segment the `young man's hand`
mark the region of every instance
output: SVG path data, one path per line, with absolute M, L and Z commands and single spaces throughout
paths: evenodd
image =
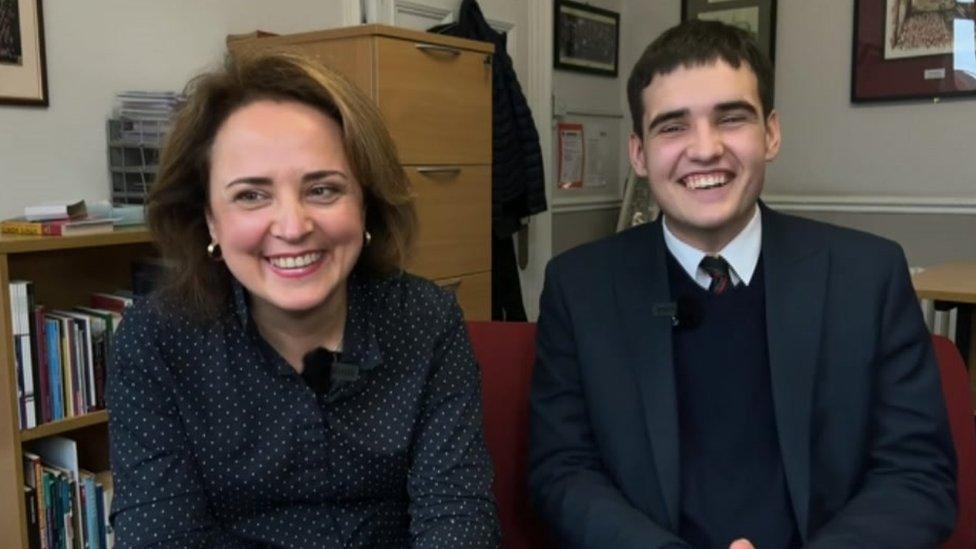
M 747 539 L 742 538 L 737 540 L 736 540 L 730 545 L 729 549 L 755 549 L 755 546 Z

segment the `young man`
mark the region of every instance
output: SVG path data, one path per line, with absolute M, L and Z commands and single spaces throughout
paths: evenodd
M 530 481 L 537 508 L 567 546 L 605 549 L 676 547 L 715 548 L 929 548 L 951 533 L 955 511 L 955 464 L 937 368 L 900 247 L 882 238 L 777 213 L 758 201 L 767 164 L 776 157 L 780 144 L 780 120 L 773 107 L 772 68 L 747 33 L 716 22 L 688 21 L 666 32 L 649 46 L 630 74 L 628 93 L 634 124 L 629 149 L 634 172 L 647 178 L 664 218 L 558 256 L 548 266 L 539 322 L 538 359 L 533 381 Z

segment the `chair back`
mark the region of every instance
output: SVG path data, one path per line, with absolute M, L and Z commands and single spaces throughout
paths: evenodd
M 958 510 L 956 527 L 951 537 L 942 545 L 940 549 L 971 549 L 976 547 L 976 428 L 970 382 L 970 378 L 961 355 L 955 345 L 945 337 L 932 335 L 935 354 L 939 366 L 944 397 L 946 403 L 957 460 L 957 486 Z
M 527 481 L 527 464 L 529 429 L 529 394 L 532 370 L 535 358 L 535 324 L 518 322 L 468 322 L 468 328 L 475 355 L 482 371 L 482 393 L 486 441 L 494 466 L 494 493 L 497 502 L 502 531 L 502 548 L 507 549 L 526 549 L 546 547 L 542 525 L 531 507 Z

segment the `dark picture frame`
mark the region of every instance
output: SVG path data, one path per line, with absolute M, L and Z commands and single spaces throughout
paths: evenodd
M 47 107 L 49 103 L 47 81 L 42 0 L 0 0 L 0 105 L 15 105 Z
M 683 21 L 693 18 L 708 20 L 715 20 L 734 25 L 753 33 L 762 51 L 768 56 L 771 62 L 775 60 L 776 26 L 776 0 L 682 0 L 681 12 Z
M 854 0 L 854 25 L 851 66 L 851 103 L 917 100 L 925 100 L 976 95 L 976 52 L 973 45 L 976 40 L 976 8 L 973 3 L 950 0 L 932 0 L 921 10 L 908 0 Z
M 619 13 L 568 0 L 554 0 L 554 42 L 553 46 L 554 68 L 612 77 L 617 77 L 619 66 L 619 38 L 620 32 Z

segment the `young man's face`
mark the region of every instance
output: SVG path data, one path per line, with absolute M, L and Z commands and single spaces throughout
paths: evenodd
M 774 159 L 780 148 L 780 129 L 778 115 L 774 112 L 763 118 L 756 77 L 750 66 L 744 61 L 737 70 L 720 59 L 713 63 L 689 68 L 679 67 L 668 74 L 655 76 L 643 92 L 644 117 L 641 125 L 643 136 L 632 135 L 629 144 L 630 159 L 635 172 L 649 181 L 652 193 L 665 215 L 669 229 L 683 241 L 706 252 L 718 252 L 747 224 L 753 215 L 763 185 L 766 163 Z

